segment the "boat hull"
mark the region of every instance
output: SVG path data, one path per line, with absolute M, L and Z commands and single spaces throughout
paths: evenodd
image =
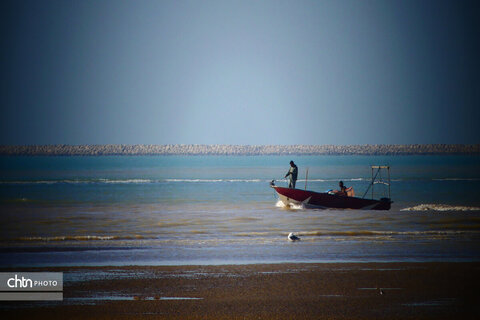
M 275 186 L 272 186 L 277 193 L 281 201 L 286 205 L 302 205 L 307 208 L 334 208 L 351 209 L 374 210 L 389 210 L 391 206 L 391 200 L 387 198 L 382 198 L 381 200 L 367 199 L 337 195 L 333 195 L 328 193 L 322 193 L 305 190 L 288 188 Z

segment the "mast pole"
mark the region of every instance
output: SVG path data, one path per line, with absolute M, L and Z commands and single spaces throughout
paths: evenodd
M 307 188 L 308 174 L 308 168 L 307 166 L 306 172 L 305 187 L 305 191 Z
M 372 178 L 371 182 L 372 192 L 372 198 L 371 196 L 372 200 L 374 196 L 374 177 L 373 173 L 374 169 L 372 165 L 371 171 L 372 169 Z
M 390 173 L 390 167 L 389 165 L 387 170 L 388 172 L 388 184 L 389 198 L 391 198 L 391 188 L 390 190 L 391 186 Z

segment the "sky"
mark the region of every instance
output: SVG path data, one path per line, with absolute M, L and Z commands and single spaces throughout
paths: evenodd
M 307 144 L 379 144 L 480 143 L 480 6 L 474 1 L 383 0 L 325 1 L 232 1 L 159 1 L 19 0 L 0 3 L 1 50 L 0 55 L 0 145 L 45 144 Z

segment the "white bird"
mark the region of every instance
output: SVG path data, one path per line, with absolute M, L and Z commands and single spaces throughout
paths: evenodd
M 295 235 L 293 235 L 295 234 L 291 232 L 290 234 L 289 232 L 288 239 L 288 240 L 293 241 L 297 241 L 301 239 Z

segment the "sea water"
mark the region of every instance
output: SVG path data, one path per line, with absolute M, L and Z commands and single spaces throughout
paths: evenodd
M 480 261 L 480 156 L 285 156 L 121 156 L 81 157 L 0 157 L 0 267 L 92 265 L 150 265 L 231 264 L 303 262 Z M 273 178 L 280 187 L 288 184 L 283 178 L 288 170 L 291 159 L 300 167 L 297 188 L 322 192 L 337 188 L 341 179 L 347 187 L 353 186 L 357 196 L 370 198 L 371 165 L 390 165 L 392 209 L 387 211 L 286 208 L 280 203 L 269 183 Z M 388 189 L 375 184 L 373 197 L 378 198 L 388 196 Z M 287 241 L 287 236 L 291 231 L 302 239 L 296 242 Z

